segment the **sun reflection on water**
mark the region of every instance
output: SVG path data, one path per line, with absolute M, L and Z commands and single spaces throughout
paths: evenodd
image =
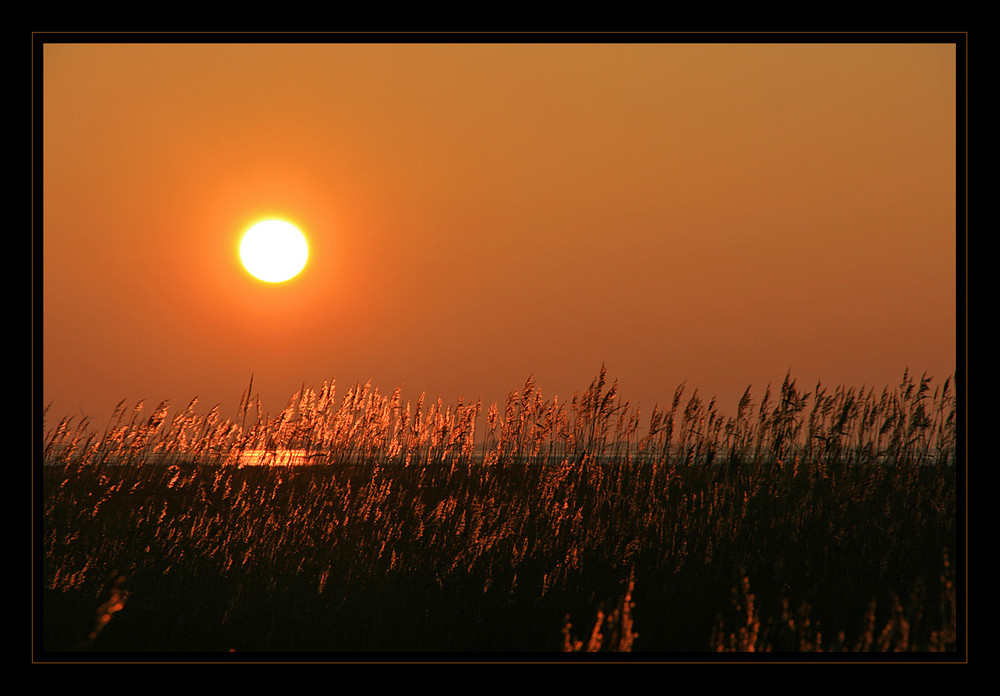
M 282 465 L 287 466 L 305 464 L 309 460 L 306 449 L 289 449 L 279 448 L 277 449 L 249 449 L 241 452 L 238 461 L 238 466 L 265 465 Z

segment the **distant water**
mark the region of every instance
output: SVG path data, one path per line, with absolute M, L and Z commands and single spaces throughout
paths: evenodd
M 161 465 L 179 464 L 197 459 L 206 463 L 220 463 L 228 457 L 203 453 L 198 455 L 186 452 L 163 452 L 159 453 L 147 452 L 138 452 L 130 456 L 110 455 L 103 462 L 109 465 L 119 464 L 127 462 Z M 271 465 L 286 466 L 304 464 L 312 461 L 305 449 L 293 449 L 279 448 L 270 450 L 264 449 L 253 449 L 242 451 L 235 463 L 240 466 L 263 465 Z M 43 463 L 50 463 L 59 459 L 59 455 L 65 446 L 58 445 L 53 448 L 52 456 Z

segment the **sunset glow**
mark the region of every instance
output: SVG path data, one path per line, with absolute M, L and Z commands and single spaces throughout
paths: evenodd
M 740 34 L 408 34 L 239 33 L 32 34 L 33 340 L 32 576 L 33 658 L 61 662 L 205 657 L 205 661 L 488 661 L 620 659 L 635 663 L 744 658 L 780 662 L 788 652 L 839 662 L 852 655 L 965 660 L 967 408 L 966 42 L 964 33 Z
M 905 368 L 944 379 L 956 369 L 956 47 L 942 43 L 624 43 L 368 44 L 54 43 L 44 47 L 43 400 L 59 412 L 107 413 L 124 396 L 182 401 L 195 395 L 232 411 L 251 373 L 267 413 L 282 410 L 291 390 L 332 379 L 402 388 L 407 397 L 498 401 L 532 374 L 546 393 L 570 400 L 603 363 L 646 414 L 684 381 L 731 411 L 749 384 L 759 393 L 790 371 L 803 383 L 894 385 Z M 308 237 L 309 265 L 288 283 L 289 269 L 256 283 L 233 252 L 244 230 L 260 218 L 292 220 Z

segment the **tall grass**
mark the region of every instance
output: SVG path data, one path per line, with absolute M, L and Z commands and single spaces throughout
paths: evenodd
M 149 412 L 120 403 L 99 435 L 87 421 L 60 420 L 44 436 L 42 535 L 46 646 L 55 651 L 83 643 L 96 650 L 602 650 L 689 651 L 829 648 L 835 644 L 850 650 L 955 650 L 954 581 L 942 571 L 942 549 L 956 549 L 956 427 L 950 378 L 939 388 L 906 373 L 896 389 L 824 388 L 802 393 L 790 376 L 754 404 L 749 388 L 731 417 L 682 385 L 644 421 L 601 368 L 587 389 L 567 402 L 545 396 L 530 377 L 501 404 L 402 400 L 398 389 L 386 395 L 370 384 L 351 386 L 339 399 L 335 382 L 298 390 L 276 417 L 264 416 L 250 383 L 234 421 L 221 418 L 218 406 L 201 415 L 194 400 L 170 418 L 166 402 Z M 864 639 L 876 625 L 905 625 L 905 640 Z M 112 570 L 129 579 L 110 604 L 105 582 Z M 745 599 L 736 614 L 724 608 L 733 589 Z M 572 624 L 587 625 L 597 612 L 589 634 L 577 635 Z M 776 627 L 796 625 L 794 644 Z M 108 620 L 94 633 L 94 607 Z M 916 597 L 905 611 L 896 607 L 898 597 Z M 759 623 L 762 606 L 775 617 Z M 748 607 L 750 578 L 757 594 Z
M 788 375 L 774 395 L 769 384 L 755 409 L 748 386 L 734 416 L 728 417 L 694 391 L 686 399 L 684 384 L 676 388 L 669 408 L 655 406 L 642 429 L 639 410 L 619 397 L 616 382 L 608 384 L 604 366 L 585 392 L 566 403 L 544 397 L 532 378 L 510 393 L 502 410 L 495 403 L 486 410 L 481 452 L 485 461 L 552 461 L 556 459 L 628 460 L 652 464 L 721 465 L 732 471 L 742 466 L 797 461 L 827 467 L 860 464 L 906 465 L 923 463 L 954 464 L 956 436 L 955 401 L 950 378 L 930 392 L 931 378 L 925 375 L 917 381 L 906 371 L 897 390 L 836 387 L 831 391 L 819 383 L 812 392 L 802 392 Z M 44 436 L 42 461 L 46 464 L 142 463 L 154 456 L 197 463 L 237 463 L 248 450 L 276 457 L 282 451 L 301 450 L 312 463 L 417 463 L 473 459 L 477 452 L 476 436 L 483 410 L 481 401 L 448 405 L 419 396 L 415 404 L 401 402 L 400 388 L 387 395 L 369 383 L 350 387 L 338 403 L 335 382 L 327 382 L 317 391 L 303 386 L 275 418 L 262 417 L 259 399 L 244 391 L 238 421 L 222 420 L 218 405 L 205 415 L 195 414 L 196 399 L 168 420 L 168 402 L 162 402 L 144 419 L 142 400 L 131 410 L 119 402 L 101 436 L 90 430 L 90 419 L 64 418 Z

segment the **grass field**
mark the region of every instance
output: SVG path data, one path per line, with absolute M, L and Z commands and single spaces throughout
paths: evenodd
M 305 655 L 317 660 L 376 654 L 517 654 L 576 660 L 566 653 L 617 652 L 648 659 L 747 652 L 954 655 L 961 650 L 957 469 L 955 398 L 949 379 L 940 385 L 905 373 L 899 386 L 878 390 L 841 387 L 800 390 L 790 376 L 755 400 L 749 388 L 735 414 L 727 415 L 681 386 L 668 406 L 642 415 L 621 397 L 602 369 L 586 392 L 567 402 L 545 398 L 532 379 L 510 394 L 505 404 L 406 402 L 369 384 L 353 386 L 338 400 L 334 383 L 299 391 L 277 417 L 264 417 L 249 387 L 234 422 L 189 406 L 171 417 L 166 402 L 147 412 L 122 402 L 102 428 L 65 419 L 46 430 L 37 481 L 41 482 L 39 655 L 53 657 L 138 654 Z M 250 451 L 280 461 L 282 451 L 300 454 L 293 464 L 246 465 Z

